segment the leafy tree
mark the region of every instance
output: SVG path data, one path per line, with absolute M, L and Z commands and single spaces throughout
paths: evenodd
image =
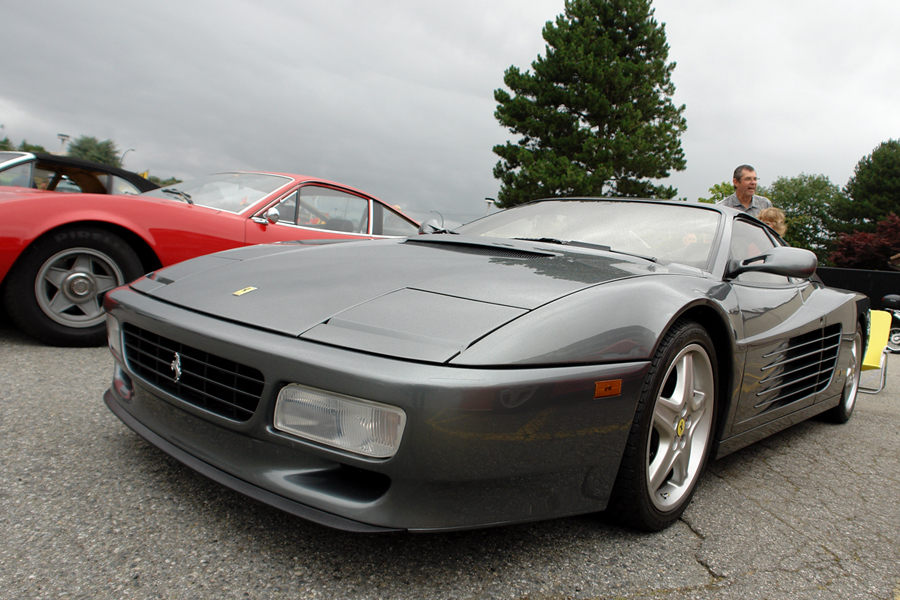
M 666 178 L 672 170 L 684 170 L 686 164 L 679 136 L 685 130 L 684 105 L 676 107 L 671 98 L 675 88 L 669 79 L 676 63 L 667 63 L 668 49 L 664 27 L 654 19 L 650 0 L 566 0 L 564 14 L 547 23 L 542 31 L 547 53 L 532 62 L 533 73 L 512 66 L 504 72 L 504 82 L 514 95 L 500 88 L 493 93 L 498 104 L 495 116 L 499 123 L 521 139 L 492 148 L 500 158 L 492 173 L 502 183 L 496 204 L 505 208 L 541 197 L 614 195 L 671 198 L 678 192 L 673 188 L 653 184 L 651 180 Z
M 174 185 L 183 181 L 174 177 L 168 178 L 170 179 L 163 180 L 158 177 L 150 175 L 148 178 L 148 180 L 162 187 Z
M 96 137 L 90 136 L 81 136 L 74 141 L 70 143 L 68 149 L 68 155 L 74 157 L 80 158 L 109 165 L 116 167 L 121 167 L 121 160 L 115 142 L 109 140 L 99 141 Z
M 900 213 L 900 140 L 888 140 L 875 148 L 871 154 L 861 159 L 857 165 L 852 176 L 845 187 L 846 198 L 835 206 L 833 230 L 838 233 L 850 233 L 854 231 L 875 232 L 878 222 L 884 219 L 891 213 Z
M 43 146 L 30 144 L 23 140 L 16 148 L 7 136 L 0 141 L 0 150 L 11 151 L 34 152 L 38 152 L 47 153 Z
M 707 203 L 714 204 L 723 200 L 727 197 L 735 193 L 735 186 L 727 181 L 724 182 L 716 184 L 709 188 L 708 191 L 712 195 L 708 198 L 699 197 L 698 201 L 702 203 Z
M 889 259 L 900 252 L 900 217 L 892 213 L 877 224 L 875 232 L 858 232 L 851 234 L 841 234 L 837 241 L 835 251 L 831 254 L 830 259 L 836 267 L 878 270 L 890 270 Z
M 30 144 L 24 139 L 20 144 L 18 148 L 19 151 L 28 152 L 34 152 L 47 153 L 47 150 L 43 146 L 39 145 Z
M 816 254 L 820 262 L 826 262 L 833 237 L 830 230 L 832 207 L 847 200 L 839 187 L 831 182 L 827 176 L 802 174 L 793 178 L 779 177 L 770 187 L 758 189 L 757 194 L 768 197 L 774 205 L 785 212 L 787 229 L 784 239 L 793 246 L 810 250 Z

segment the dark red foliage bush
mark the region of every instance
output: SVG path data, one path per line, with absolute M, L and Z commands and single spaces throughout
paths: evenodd
M 895 213 L 891 213 L 883 220 L 879 222 L 874 233 L 858 232 L 851 234 L 841 234 L 836 242 L 834 251 L 828 259 L 837 267 L 876 270 L 890 270 L 889 259 L 900 252 L 900 218 Z

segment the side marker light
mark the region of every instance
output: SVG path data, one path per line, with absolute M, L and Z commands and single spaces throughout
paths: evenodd
M 616 380 L 613 380 L 596 382 L 594 396 L 595 399 L 607 397 L 621 396 L 622 382 L 621 378 Z

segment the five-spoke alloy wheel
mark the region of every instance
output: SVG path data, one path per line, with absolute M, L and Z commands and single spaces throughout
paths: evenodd
M 692 498 L 709 456 L 713 438 L 716 415 L 717 367 L 712 339 L 702 325 L 683 319 L 676 322 L 663 339 L 652 361 L 650 373 L 641 396 L 608 509 L 609 515 L 614 519 L 645 530 L 662 530 L 680 517 Z
M 823 413 L 823 418 L 835 423 L 844 423 L 849 420 L 853 412 L 859 391 L 859 387 L 863 357 L 863 345 L 861 332 L 858 328 L 854 333 L 849 362 L 846 368 L 844 386 L 840 402 L 837 406 Z
M 646 450 L 647 490 L 654 506 L 663 513 L 681 504 L 691 493 L 700 474 L 711 439 L 713 408 L 715 393 L 714 379 L 711 361 L 707 351 L 699 344 L 686 345 L 669 365 L 662 388 L 656 398 Z
M 86 226 L 56 231 L 40 239 L 24 252 L 10 272 L 4 294 L 5 306 L 9 315 L 18 326 L 37 339 L 55 345 L 74 346 L 103 344 L 105 338 L 105 318 L 103 300 L 107 292 L 140 276 L 143 270 L 140 260 L 133 250 L 118 236 L 102 228 Z

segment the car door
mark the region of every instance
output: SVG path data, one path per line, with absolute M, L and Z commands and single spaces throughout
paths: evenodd
M 270 215 L 272 208 L 278 210 L 278 220 L 273 223 L 263 218 L 248 219 L 246 242 L 250 244 L 312 239 L 337 238 L 341 239 L 367 237 L 371 201 L 367 198 L 341 190 L 319 185 L 303 185 L 282 196 L 276 205 L 267 211 Z
M 745 362 L 739 392 L 739 402 L 733 418 L 731 434 L 741 433 L 810 405 L 815 401 L 817 393 L 827 385 L 834 370 L 840 338 L 840 327 L 824 327 L 824 313 L 810 308 L 804 301 L 810 288 L 810 282 L 767 273 L 747 272 L 730 282 L 739 306 L 742 327 L 737 345 L 745 350 Z M 733 225 L 730 252 L 731 260 L 742 260 L 762 254 L 779 243 L 760 225 L 749 219 L 738 218 Z
M 378 201 L 346 191 L 315 184 L 301 186 L 284 195 L 274 207 L 278 212 L 278 220 L 272 223 L 263 218 L 249 219 L 247 226 L 247 244 L 285 241 L 319 239 L 364 239 L 370 237 L 416 235 L 417 225 Z

